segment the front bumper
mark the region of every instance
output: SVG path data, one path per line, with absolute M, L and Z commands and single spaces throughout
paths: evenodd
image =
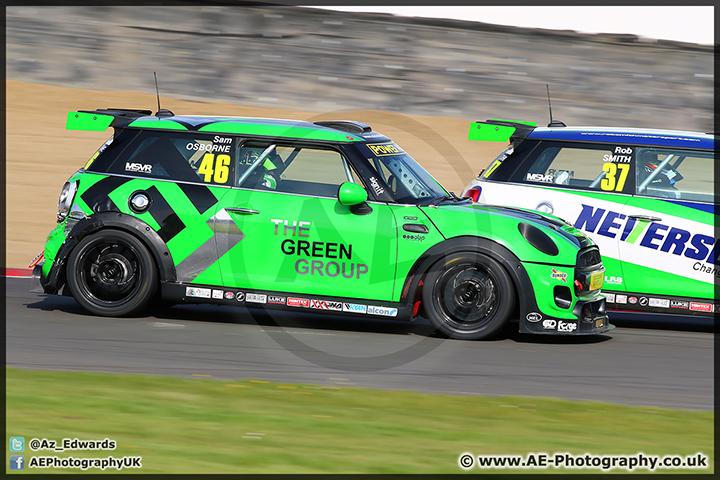
M 545 315 L 536 310 L 528 312 L 521 316 L 519 331 L 523 333 L 562 335 L 590 335 L 603 333 L 616 328 L 609 323 L 609 319 L 606 313 L 604 296 L 597 299 L 576 302 L 573 313 L 578 318 L 572 319 L 560 319 Z

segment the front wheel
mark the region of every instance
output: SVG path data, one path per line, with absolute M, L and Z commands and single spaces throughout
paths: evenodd
M 154 260 L 143 243 L 131 234 L 118 230 L 108 229 L 94 233 L 82 239 L 69 255 L 67 266 L 67 282 L 73 296 L 80 305 L 94 314 L 104 316 L 127 316 L 139 313 L 150 303 L 157 289 L 157 270 Z
M 483 339 L 489 337 L 503 327 L 514 307 L 515 295 L 513 285 L 506 271 L 496 260 L 478 253 L 459 253 L 446 256 L 435 264 L 426 278 L 422 294 L 425 311 L 433 325 L 443 334 L 451 338 L 464 339 Z

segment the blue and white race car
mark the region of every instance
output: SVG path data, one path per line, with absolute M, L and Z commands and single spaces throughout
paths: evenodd
M 711 315 L 720 309 L 716 287 L 720 274 L 720 247 L 716 225 L 720 225 L 714 191 L 715 135 L 692 132 L 598 127 L 567 127 L 561 122 L 554 122 L 546 128 L 537 128 L 534 123 L 490 120 L 471 124 L 469 140 L 511 142 L 490 165 L 465 187 L 462 194 L 481 204 L 514 206 L 556 215 L 586 233 L 599 247 L 606 270 L 604 291 L 610 308 L 668 313 Z

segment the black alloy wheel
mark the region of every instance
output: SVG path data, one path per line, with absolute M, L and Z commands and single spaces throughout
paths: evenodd
M 82 239 L 69 255 L 66 273 L 68 286 L 77 302 L 87 310 L 97 315 L 108 316 L 127 316 L 139 313 L 147 306 L 154 296 L 157 289 L 157 270 L 154 260 L 143 243 L 133 235 L 120 230 L 106 229 L 92 234 Z
M 504 325 L 513 309 L 515 300 L 515 293 L 512 282 L 504 269 L 496 260 L 478 253 L 459 253 L 450 255 L 437 262 L 427 276 L 422 295 L 423 303 L 429 319 L 440 332 L 448 337 L 462 339 L 482 339 L 490 337 Z

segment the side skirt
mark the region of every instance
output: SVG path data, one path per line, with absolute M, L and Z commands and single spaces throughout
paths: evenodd
M 408 321 L 412 320 L 412 305 L 393 302 L 381 302 L 377 301 L 292 293 L 220 287 L 208 285 L 200 285 L 169 282 L 161 282 L 161 299 L 178 303 L 229 305 L 290 310 L 301 310 L 322 313 L 353 315 Z

